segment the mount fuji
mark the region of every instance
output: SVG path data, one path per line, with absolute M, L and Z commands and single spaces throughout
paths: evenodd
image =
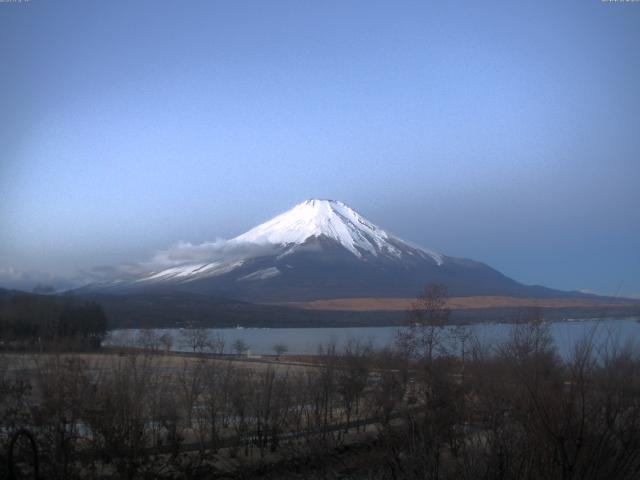
M 486 264 L 468 259 L 451 257 L 417 246 L 388 233 L 339 200 L 312 199 L 299 204 L 288 211 L 224 243 L 224 248 L 215 249 L 197 261 L 176 259 L 171 266 L 148 272 L 135 278 L 106 285 L 95 285 L 89 288 L 107 291 L 177 291 L 220 296 L 259 302 L 280 302 L 362 297 L 412 297 L 429 282 L 444 283 L 453 296 L 498 295 L 516 297 L 566 297 L 568 293 L 537 286 L 526 286 L 511 279 Z M 206 252 L 208 243 L 197 247 Z

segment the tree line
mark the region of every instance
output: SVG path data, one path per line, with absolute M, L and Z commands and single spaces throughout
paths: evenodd
M 47 348 L 55 344 L 61 344 L 66 347 L 87 348 L 93 349 L 98 348 L 107 331 L 107 319 L 100 305 L 94 302 L 80 302 L 70 296 L 41 295 L 18 292 L 5 292 L 0 298 L 0 349 Z

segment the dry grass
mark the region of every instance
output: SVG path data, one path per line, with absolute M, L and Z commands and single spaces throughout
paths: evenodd
M 95 371 L 112 369 L 127 358 L 123 355 L 118 353 L 118 349 L 114 348 L 100 352 L 88 353 L 34 353 L 4 352 L 0 353 L 0 359 L 6 372 L 16 372 L 25 375 L 35 372 L 39 365 L 44 364 L 54 357 L 60 357 L 83 361 L 90 369 Z M 265 361 L 228 358 L 212 358 L 195 354 L 172 353 L 152 355 L 152 364 L 154 369 L 171 372 L 193 363 L 203 361 L 207 364 L 213 366 L 227 365 L 230 361 L 236 367 L 259 371 L 269 367 L 276 368 L 285 368 L 292 371 L 304 371 L 310 368 L 308 364 L 302 363 L 310 360 L 303 356 L 298 356 L 294 359 L 289 356 L 281 356 L 282 363 L 274 361 L 273 357 L 265 357 Z M 300 362 L 299 365 L 290 362 Z
M 551 299 L 507 297 L 503 296 L 471 296 L 469 297 L 450 297 L 447 303 L 448 307 L 456 309 L 517 308 L 529 308 L 534 307 L 557 308 L 588 307 L 607 307 L 636 306 L 640 304 L 631 300 L 623 299 L 618 300 L 602 299 L 556 298 Z M 365 297 L 363 298 L 349 298 L 318 300 L 303 302 L 286 302 L 284 305 L 311 310 L 360 311 L 403 311 L 409 308 L 414 299 L 410 298 L 377 298 Z

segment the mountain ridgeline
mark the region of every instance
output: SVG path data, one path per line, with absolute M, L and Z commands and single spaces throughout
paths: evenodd
M 149 272 L 136 278 L 88 286 L 89 291 L 118 293 L 177 291 L 234 298 L 252 302 L 279 302 L 358 297 L 412 297 L 428 282 L 444 283 L 452 296 L 471 296 L 492 295 L 545 298 L 585 296 L 577 292 L 563 292 L 539 286 L 525 286 L 483 263 L 468 259 L 451 257 L 411 244 L 383 230 L 340 201 L 314 199 L 306 201 L 237 237 L 227 241 L 225 247 L 204 260 L 182 262 Z

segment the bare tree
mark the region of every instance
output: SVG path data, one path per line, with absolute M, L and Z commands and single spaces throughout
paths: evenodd
M 250 404 L 251 406 L 253 376 L 254 372 L 243 369 L 242 371 L 234 370 L 231 380 L 230 397 L 230 406 L 232 410 L 233 418 L 231 425 L 234 429 L 236 441 L 231 450 L 231 455 L 236 456 L 240 448 L 244 445 L 244 452 L 245 456 L 249 456 L 249 446 L 248 437 L 251 427 Z
M 407 315 L 408 327 L 397 332 L 396 343 L 399 348 L 405 351 L 410 355 L 417 355 L 428 363 L 432 362 L 436 354 L 446 353 L 448 345 L 445 339 L 445 327 L 449 322 L 451 312 L 447 305 L 448 295 L 446 287 L 441 284 L 428 284 L 420 295 L 412 303 Z
M 151 386 L 155 384 L 158 369 L 152 364 L 154 356 L 129 355 L 114 362 L 110 369 L 101 371 L 101 375 L 97 378 L 91 397 L 87 399 L 86 421 L 92 433 L 91 442 L 94 448 L 102 452 L 107 459 L 113 460 L 116 470 L 121 478 L 134 479 L 141 469 L 149 465 L 146 452 L 150 439 L 150 432 L 146 426 L 150 397 L 155 392 Z
M 461 374 L 464 381 L 466 363 L 470 348 L 472 349 L 478 341 L 471 330 L 465 325 L 459 324 L 454 327 L 452 331 L 452 337 L 454 341 L 458 346 L 456 349 L 456 354 L 459 354 L 461 365 Z
M 402 380 L 402 372 L 398 369 L 393 367 L 398 363 L 397 353 L 387 349 L 380 352 L 376 358 L 376 372 L 372 375 L 375 379 L 372 386 L 371 399 L 376 416 L 381 416 L 383 427 L 388 425 L 392 418 L 393 413 L 402 405 L 402 401 L 405 395 L 406 387 Z
M 189 349 L 194 353 L 203 353 L 210 344 L 209 330 L 202 328 L 186 328 L 181 331 L 182 346 Z
M 164 352 L 164 353 L 168 353 L 171 351 L 173 344 L 173 337 L 169 334 L 167 333 L 163 333 L 159 338 L 159 343 Z
M 344 354 L 342 357 L 343 367 L 339 370 L 337 382 L 338 384 L 338 390 L 342 398 L 346 417 L 347 426 L 345 430 L 348 431 L 348 426 L 354 415 L 358 419 L 361 398 L 367 385 L 371 366 L 371 353 L 373 348 L 370 343 L 364 344 L 358 340 L 351 338 L 347 343 Z
M 276 356 L 276 359 L 280 360 L 279 359 L 280 356 L 285 354 L 288 350 L 288 348 L 285 344 L 281 343 L 276 343 L 272 348 L 272 349 Z
M 210 365 L 204 370 L 203 401 L 205 407 L 206 417 L 206 421 L 209 431 L 209 437 L 213 447 L 213 451 L 216 452 L 218 447 L 222 430 L 229 426 L 230 403 L 231 391 L 236 371 L 233 362 L 225 362 L 222 364 L 215 362 Z
M 86 397 L 90 390 L 90 386 L 87 374 L 87 364 L 81 358 L 71 355 L 52 354 L 44 357 L 34 356 L 34 362 L 37 366 L 36 372 L 37 386 L 42 398 L 40 414 L 42 419 L 40 430 L 44 437 L 43 445 L 52 447 L 50 453 L 52 460 L 51 464 L 52 470 L 47 474 L 54 477 L 68 478 L 72 473 L 72 456 L 82 435 L 78 425 L 82 417 Z
M 209 336 L 208 344 L 208 348 L 211 352 L 216 355 L 223 355 L 226 345 L 226 340 L 219 332 L 215 332 L 215 333 Z
M 233 349 L 236 353 L 239 356 L 245 353 L 249 350 L 249 345 L 242 339 L 239 338 L 234 341 L 233 345 Z
M 199 396 L 202 394 L 204 387 L 204 371 L 207 365 L 203 359 L 195 360 L 189 359 L 184 359 L 176 379 L 179 389 L 179 393 L 185 416 L 185 422 L 188 429 L 192 428 L 192 422 L 193 410 Z
M 143 329 L 138 332 L 136 340 L 137 346 L 146 350 L 153 352 L 157 352 L 161 345 L 160 337 L 154 330 L 150 329 Z

